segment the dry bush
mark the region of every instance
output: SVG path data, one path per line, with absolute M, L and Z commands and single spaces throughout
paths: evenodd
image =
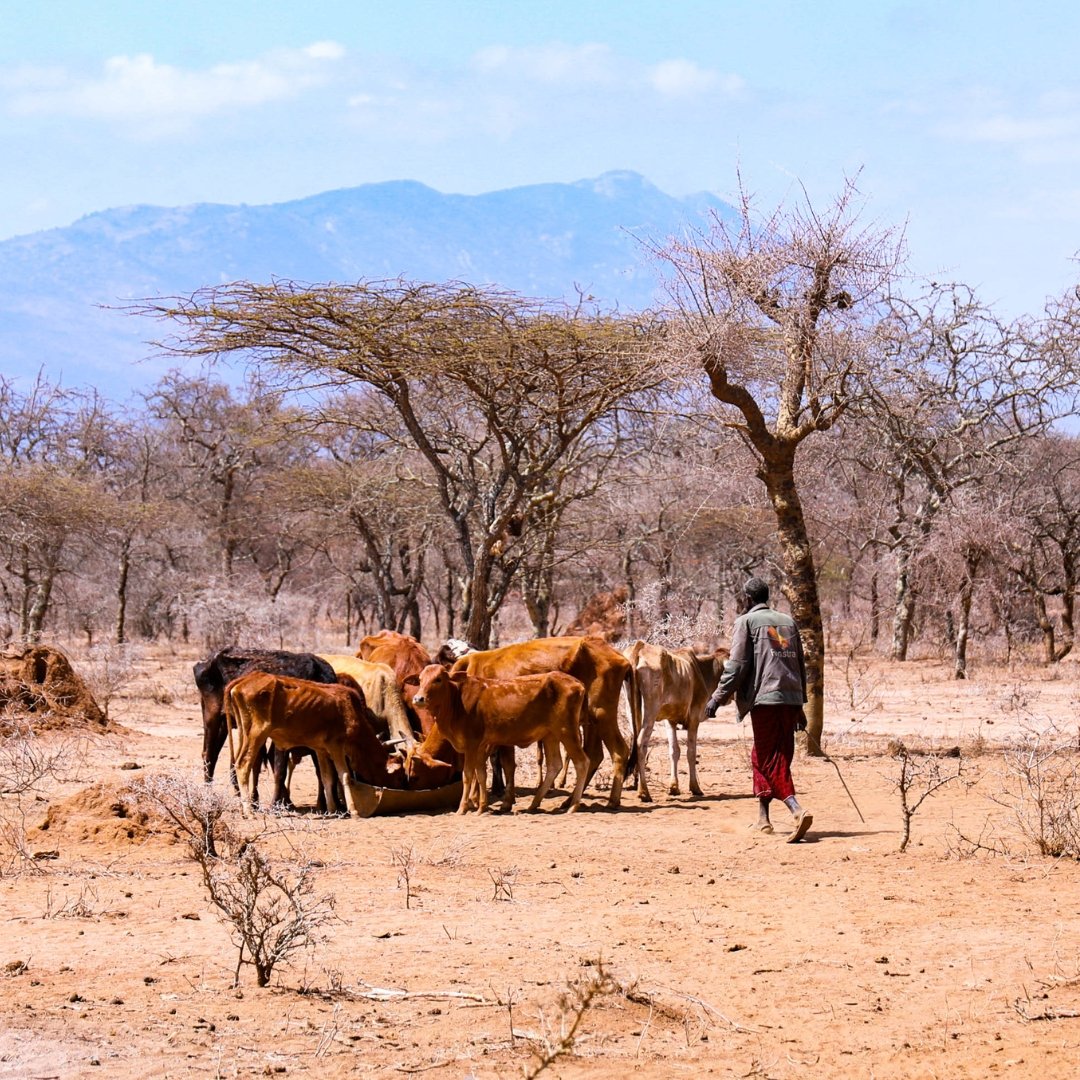
M 128 644 L 103 643 L 91 647 L 80 659 L 80 670 L 87 687 L 100 707 L 104 716 L 108 721 L 110 704 L 119 691 L 129 684 L 136 675 L 135 666 L 144 654 L 142 648 L 136 645 Z
M 27 844 L 27 815 L 30 807 L 48 786 L 76 778 L 86 759 L 88 746 L 85 740 L 74 736 L 42 738 L 37 731 L 39 717 L 9 711 L 5 718 L 5 725 L 0 731 L 0 871 L 11 872 L 16 867 L 40 869 L 39 864 L 35 862 Z
M 190 623 L 202 639 L 208 652 L 242 641 L 248 647 L 285 648 L 290 641 L 315 640 L 313 620 L 314 608 L 301 595 L 281 595 L 275 601 L 258 593 L 257 589 L 238 589 L 234 583 L 212 583 L 195 595 L 186 600 L 185 607 Z
M 1022 736 L 1003 750 L 1004 766 L 1004 790 L 993 800 L 1011 811 L 1023 836 L 1044 856 L 1080 858 L 1080 748 L 1076 732 L 1066 732 L 1053 721 L 1046 720 L 1039 724 L 1030 719 Z
M 605 997 L 629 995 L 635 988 L 625 986 L 604 968 L 602 961 L 598 960 L 591 964 L 587 975 L 569 983 L 556 1001 L 557 1017 L 551 1022 L 541 1011 L 540 1018 L 543 1033 L 534 1052 L 536 1060 L 525 1072 L 526 1080 L 533 1080 L 555 1064 L 560 1058 L 572 1054 L 582 1024 L 587 1014 Z
M 713 614 L 702 607 L 695 594 L 682 595 L 680 591 L 668 589 L 666 596 L 664 582 L 653 582 L 639 590 L 636 601 L 626 604 L 626 611 L 633 616 L 633 621 L 638 628 L 641 640 L 670 649 L 690 647 L 709 649 L 724 636 L 723 630 Z M 624 641 L 617 643 L 618 648 L 628 647 L 632 642 Z
M 900 761 L 900 772 L 893 782 L 899 792 L 902 812 L 902 833 L 898 851 L 904 852 L 910 840 L 912 818 L 925 800 L 946 785 L 961 778 L 963 774 L 963 759 L 958 746 L 944 752 L 911 750 L 902 742 L 890 743 L 890 753 Z
M 212 905 L 229 928 L 238 954 L 233 986 L 239 985 L 240 972 L 245 963 L 255 968 L 258 987 L 267 986 L 276 965 L 315 943 L 321 929 L 333 916 L 333 896 L 314 896 L 315 861 L 292 847 L 293 857 L 273 859 L 259 847 L 265 836 L 247 838 L 236 833 L 225 819 L 225 812 L 236 808 L 232 794 L 204 783 L 201 776 L 191 773 L 157 775 L 144 778 L 137 786 L 135 800 L 149 806 L 181 831 L 199 868 Z M 290 829 L 289 820 L 269 818 L 272 829 Z

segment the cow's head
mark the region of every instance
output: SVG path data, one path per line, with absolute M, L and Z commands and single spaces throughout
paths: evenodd
M 433 663 L 425 667 L 419 674 L 418 688 L 412 697 L 413 705 L 424 707 L 437 717 L 450 703 L 453 686 L 449 673 L 442 665 Z

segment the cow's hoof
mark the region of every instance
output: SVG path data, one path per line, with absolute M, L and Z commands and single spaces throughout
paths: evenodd
M 653 802 L 652 796 L 649 792 L 642 790 L 644 791 L 639 792 L 639 801 L 643 803 L 649 803 Z
M 703 797 L 703 791 L 698 787 L 691 787 L 691 794 L 697 798 Z
M 671 785 L 668 790 L 670 795 L 678 795 L 681 793 L 678 785 Z

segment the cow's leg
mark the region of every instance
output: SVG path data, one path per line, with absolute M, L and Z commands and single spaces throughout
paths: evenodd
M 534 812 L 538 810 L 543 799 L 554 783 L 561 764 L 562 757 L 560 747 L 560 741 L 557 735 L 551 733 L 543 739 L 545 762 L 545 769 L 544 774 L 529 805 L 529 811 Z
M 242 814 L 243 818 L 249 818 L 252 813 L 252 793 L 254 786 L 252 773 L 253 767 L 253 761 L 257 759 L 261 751 L 257 738 L 248 733 L 241 740 L 241 745 L 237 755 L 236 771 Z
M 332 772 L 329 777 L 332 788 L 335 774 L 339 780 L 343 791 L 344 801 L 349 815 L 353 818 L 359 818 L 360 816 L 356 806 L 350 781 L 349 767 L 345 755 L 341 752 L 339 760 L 335 762 L 337 772 Z M 336 803 L 336 794 L 334 798 Z
M 566 753 L 567 760 L 573 762 L 576 780 L 574 790 L 561 806 L 568 812 L 572 812 L 577 810 L 580 804 L 584 790 L 588 767 L 588 759 L 579 743 L 571 740 L 563 743 Z
M 555 786 L 559 788 L 563 788 L 567 781 L 569 768 L 571 759 L 567 756 L 562 755 L 561 750 L 561 744 L 555 743 L 556 751 L 559 756 L 560 766 L 555 781 Z
M 460 816 L 468 812 L 474 781 L 474 760 L 475 754 L 471 754 L 467 746 L 463 756 L 462 779 L 462 797 L 457 812 Z
M 217 717 L 208 722 L 204 720 L 204 738 L 202 755 L 204 767 L 204 778 L 207 783 L 212 782 L 217 761 L 226 740 L 228 731 L 227 722 L 223 714 L 219 713 Z
M 687 756 L 689 772 L 689 781 L 691 793 L 699 798 L 703 795 L 697 776 L 697 748 L 698 722 L 688 717 L 687 724 Z
M 337 765 L 326 751 L 321 749 L 316 752 L 317 760 L 317 770 L 321 786 L 325 796 L 327 812 L 331 814 L 338 814 L 338 804 L 335 791 L 335 777 L 338 772 Z
M 652 709 L 647 709 L 642 719 L 642 726 L 639 734 L 637 767 L 635 771 L 638 778 L 638 797 L 641 802 L 648 803 L 653 801 L 647 783 L 647 759 L 655 721 L 655 714 Z
M 680 750 L 677 735 L 678 726 L 674 720 L 667 720 L 671 777 L 669 789 L 669 793 L 673 795 L 680 794 L 678 775 L 678 768 L 680 756 Z
M 272 806 L 289 809 L 293 809 L 288 784 L 289 754 L 271 743 L 270 760 L 274 782 Z
M 503 795 L 505 790 L 505 781 L 498 752 L 491 754 L 492 777 L 491 792 L 494 795 Z M 485 760 L 484 767 L 486 780 L 486 772 L 487 764 Z
M 477 796 L 477 811 L 482 814 L 488 811 L 489 807 L 488 799 L 487 768 L 489 755 L 477 753 L 474 757 L 474 774 Z
M 512 812 L 516 795 L 516 755 L 513 747 L 501 747 L 492 760 L 498 759 L 501 763 L 505 782 L 505 787 L 500 804 L 500 811 L 506 813 Z

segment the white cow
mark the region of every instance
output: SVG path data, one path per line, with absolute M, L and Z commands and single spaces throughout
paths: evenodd
M 630 686 L 636 684 L 639 696 L 638 710 L 631 701 L 631 716 L 641 715 L 641 728 L 636 734 L 638 749 L 636 775 L 639 786 L 639 799 L 643 802 L 652 802 L 646 779 L 646 762 L 654 724 L 659 720 L 667 721 L 671 768 L 670 794 L 679 794 L 678 767 L 680 753 L 676 729 L 683 726 L 687 732 L 687 754 L 691 793 L 698 796 L 702 795 L 697 776 L 697 733 L 707 701 L 719 681 L 729 650 L 720 649 L 710 654 L 697 654 L 691 649 L 670 650 L 638 640 L 623 652 L 638 672 L 636 682 L 627 686 L 628 695 L 631 691 Z

